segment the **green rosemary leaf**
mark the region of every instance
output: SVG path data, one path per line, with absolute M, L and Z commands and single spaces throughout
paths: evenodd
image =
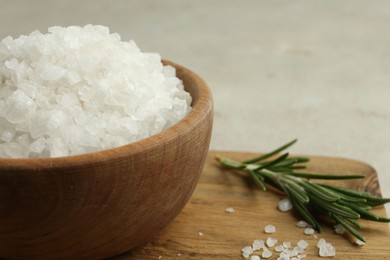
M 316 184 L 306 181 L 302 181 L 300 184 L 304 187 L 307 192 L 314 195 L 319 198 L 325 201 L 332 202 L 338 201 L 341 198 L 336 194 L 331 192 L 325 188 L 322 187 Z
M 304 204 L 309 202 L 309 198 L 303 190 L 296 186 L 295 187 L 293 183 L 288 183 L 284 184 L 285 188 L 289 191 L 289 193 L 293 196 L 300 202 Z
M 340 204 L 347 206 L 353 208 L 351 207 L 356 207 L 364 210 L 368 210 L 372 209 L 372 207 L 363 202 L 351 201 L 346 200 L 342 198 L 341 197 L 340 202 L 339 200 Z M 361 198 L 356 198 L 359 199 L 363 199 Z
M 367 200 L 367 204 L 371 205 L 372 206 L 377 206 L 382 205 L 386 203 L 389 203 L 390 202 L 390 198 L 371 197 L 371 196 L 366 198 Z
M 294 209 L 303 217 L 305 221 L 311 225 L 314 229 L 320 232 L 322 228 L 313 216 L 305 206 L 305 205 L 298 200 L 293 194 L 291 194 L 289 190 L 284 187 L 284 185 L 281 186 L 288 197 L 293 206 L 293 210 Z
M 326 203 L 326 201 L 322 200 L 319 198 L 315 196 L 309 196 L 310 200 L 310 202 L 312 202 L 316 204 L 316 206 L 320 207 L 329 212 L 332 213 L 348 218 L 355 219 L 359 219 L 360 215 L 349 207 L 333 202 L 330 202 Z
M 331 216 L 336 222 L 340 224 L 353 235 L 360 240 L 364 242 L 366 242 L 364 237 L 354 228 L 345 221 L 342 217 L 335 214 L 331 214 Z
M 365 198 L 366 199 L 368 204 L 373 205 L 375 206 L 384 204 L 390 202 L 390 198 L 382 198 L 374 196 L 369 193 L 365 192 L 361 192 L 354 190 L 348 189 L 340 186 L 336 186 L 325 184 L 319 184 L 319 185 L 327 188 L 332 189 L 341 193 L 352 196 L 353 197 Z
M 300 162 L 300 158 L 289 158 L 277 163 L 276 165 L 275 163 L 275 167 L 290 167 L 294 165 L 295 164 Z
M 350 223 L 354 225 L 355 227 L 360 228 L 361 228 L 361 226 L 359 222 L 355 219 L 347 218 L 343 218 L 346 220 Z
M 389 223 L 390 222 L 390 218 L 382 217 L 378 216 L 378 218 L 377 222 L 382 222 Z
M 238 169 L 242 169 L 246 167 L 246 165 L 236 161 L 226 158 L 222 158 L 218 156 L 216 158 L 220 163 L 226 167 L 231 168 Z
M 253 163 L 258 162 L 271 157 L 276 154 L 277 154 L 282 151 L 286 149 L 292 145 L 298 140 L 296 139 L 278 148 L 273 151 L 258 157 L 248 160 L 247 160 L 242 163 L 249 164 Z
M 322 174 L 310 173 L 294 172 L 289 173 L 294 176 L 309 179 L 318 179 L 335 180 L 354 179 L 358 179 L 363 178 L 366 176 L 360 175 L 332 175 Z
M 377 215 L 373 213 L 368 211 L 369 210 L 358 204 L 356 205 L 352 203 L 348 203 L 343 201 L 340 201 L 340 204 L 344 205 L 350 208 L 360 214 L 361 218 L 373 221 L 380 222 L 390 222 L 390 220 L 389 218 L 377 216 Z
M 264 181 L 264 179 L 261 175 L 257 175 L 254 171 L 249 171 L 249 173 L 251 177 L 257 185 L 261 190 L 265 191 L 267 190 L 265 185 L 263 181 Z
M 273 165 L 277 164 L 282 161 L 286 160 L 286 159 L 289 155 L 290 154 L 286 153 L 273 160 L 268 162 L 264 164 L 259 164 L 257 168 L 253 169 L 256 170 L 260 170 L 266 168 L 272 167 Z M 250 163 L 249 165 L 251 165 Z
M 369 211 L 362 208 L 353 204 L 354 203 L 350 203 L 343 201 L 338 202 L 342 205 L 347 207 L 356 212 L 360 215 L 360 218 L 362 218 L 374 221 L 378 221 L 379 217 L 376 215 L 370 212 Z

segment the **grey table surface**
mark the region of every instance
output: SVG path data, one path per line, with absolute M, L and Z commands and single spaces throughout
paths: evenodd
M 51 26 L 98 24 L 105 25 L 122 36 L 123 41 L 133 39 L 143 51 L 160 53 L 164 57 L 190 68 L 204 78 L 213 92 L 215 103 L 215 120 L 211 149 L 247 151 L 266 151 L 297 137 L 300 142 L 290 151 L 294 153 L 345 157 L 364 161 L 370 164 L 377 170 L 383 195 L 390 198 L 390 32 L 390 6 L 388 1 L 336 0 L 299 1 L 281 0 L 270 1 L 260 0 L 234 1 L 230 0 L 188 1 L 103 0 L 97 1 L 73 0 L 0 0 L 0 38 L 25 34 L 37 29 L 44 32 Z M 390 204 L 386 210 L 390 216 Z

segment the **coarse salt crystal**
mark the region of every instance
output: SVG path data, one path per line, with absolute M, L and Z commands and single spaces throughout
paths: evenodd
M 336 252 L 335 248 L 329 243 L 324 239 L 320 239 L 317 244 L 317 246 L 319 249 L 319 255 L 322 257 L 326 257 L 335 256 Z
M 200 236 L 203 236 L 205 234 L 202 232 L 198 232 L 199 237 Z
M 298 255 L 298 251 L 294 249 L 290 250 L 286 250 L 288 251 L 286 252 L 289 257 L 293 257 Z
M 361 239 L 357 239 L 353 242 L 356 242 L 354 243 L 360 246 L 366 245 L 365 244 L 365 242 L 360 240 Z
M 275 251 L 278 252 L 283 252 L 285 249 L 283 245 L 277 245 L 279 246 L 275 247 Z
M 307 235 L 313 235 L 314 233 L 314 229 L 312 228 L 305 228 L 304 230 L 304 234 Z
M 343 234 L 345 233 L 345 229 L 342 225 L 338 224 L 334 226 L 334 229 L 337 234 Z
M 285 212 L 286 212 L 292 209 L 293 207 L 289 199 L 287 198 L 280 200 L 278 204 L 278 207 L 280 211 Z
M 260 260 L 260 256 L 254 255 L 250 257 L 250 260 Z
M 246 247 L 242 248 L 242 252 L 249 255 L 253 253 L 253 250 L 251 246 L 244 246 Z
M 303 248 L 299 246 L 295 246 L 294 249 L 295 250 L 299 253 L 305 252 L 304 251 L 304 249 Z
M 303 249 L 306 249 L 308 247 L 308 243 L 304 240 L 300 240 L 297 242 L 297 246 Z
M 290 260 L 290 257 L 282 252 L 282 254 L 276 259 L 279 260 Z
M 264 246 L 264 241 L 262 240 L 254 240 L 252 246 L 253 250 L 256 251 L 262 249 Z
M 277 239 L 270 237 L 266 240 L 266 243 L 268 247 L 272 247 L 276 245 L 278 241 Z
M 265 225 L 264 232 L 268 234 L 275 233 L 276 231 L 276 227 L 273 225 L 270 224 L 266 226 Z
M 103 26 L 87 25 L 83 27 L 72 26 L 64 28 L 58 26 L 49 28 L 46 35 L 36 31 L 27 36 L 17 38 L 7 37 L 0 42 L 0 157 L 59 157 L 99 151 L 138 141 L 160 132 L 178 122 L 189 113 L 191 101 L 189 93 L 185 92 L 182 81 L 175 76 L 175 68 L 163 65 L 158 54 L 142 53 L 133 41 L 128 42 L 120 41 L 119 34 L 110 34 L 109 29 Z
M 225 209 L 225 212 L 230 214 L 234 213 L 234 209 L 235 208 L 229 207 Z
M 270 258 L 272 256 L 272 252 L 270 251 L 266 248 L 265 247 L 262 253 L 262 257 L 265 258 Z
M 324 257 L 329 257 L 334 256 L 336 255 L 336 251 L 334 247 L 330 244 L 332 243 L 326 243 L 322 245 L 321 245 L 319 249 L 319 256 Z
M 282 243 L 283 247 L 287 249 L 291 247 L 291 242 L 289 241 L 285 241 Z
M 247 259 L 251 256 L 250 255 L 246 253 L 242 253 L 242 256 L 246 259 Z
M 301 220 L 297 222 L 296 225 L 297 227 L 304 228 L 308 227 L 308 223 L 306 221 L 302 220 Z
M 326 240 L 321 238 L 317 243 L 317 248 L 319 248 L 327 243 Z

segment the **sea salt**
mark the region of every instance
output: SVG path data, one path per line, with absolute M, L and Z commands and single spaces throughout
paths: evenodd
M 270 224 L 266 226 L 265 225 L 264 232 L 268 234 L 275 233 L 276 231 L 276 227 L 273 225 Z
M 285 241 L 282 243 L 283 247 L 287 249 L 291 247 L 291 242 L 289 241 Z
M 118 34 L 109 32 L 108 27 L 88 25 L 83 27 L 74 26 L 66 27 L 52 27 L 44 34 L 36 31 L 27 36 L 22 36 L 16 39 L 5 37 L 0 44 L 0 157 L 56 157 L 94 152 L 123 145 L 149 137 L 175 124 L 188 114 L 190 110 L 191 97 L 184 89 L 182 82 L 175 75 L 175 69 L 170 66 L 163 66 L 160 55 L 153 53 L 143 53 L 133 41 L 121 41 Z
M 272 256 L 272 252 L 270 251 L 266 248 L 264 248 L 261 256 L 264 258 L 270 258 Z
M 343 234 L 345 233 L 345 229 L 342 225 L 338 224 L 334 226 L 335 232 L 338 234 Z
M 270 237 L 266 240 L 266 243 L 268 247 L 272 247 L 276 245 L 278 241 L 277 239 Z
M 248 254 L 249 255 L 253 253 L 253 250 L 251 246 L 244 246 L 246 247 L 242 248 L 242 253 Z
M 275 247 L 275 251 L 278 252 L 282 252 L 286 249 L 282 246 L 284 245 L 277 245 L 279 246 Z
M 264 241 L 262 240 L 254 240 L 252 246 L 253 250 L 256 251 L 262 249 L 264 246 Z
M 365 242 L 360 240 L 361 239 L 357 239 L 353 242 L 356 242 L 354 243 L 360 246 L 366 245 L 365 244 Z
M 326 242 L 326 240 L 322 239 L 320 239 L 317 244 L 317 246 L 319 249 L 319 256 L 324 257 L 331 257 L 336 255 L 336 251 L 334 247 L 333 247 L 331 243 Z
M 254 255 L 250 257 L 250 260 L 260 260 L 260 256 Z
M 301 220 L 297 222 L 296 225 L 297 227 L 304 228 L 308 227 L 309 225 L 306 221 L 302 220 Z
M 304 240 L 299 240 L 297 244 L 297 246 L 303 249 L 306 249 L 308 247 L 308 243 Z
M 314 229 L 309 227 L 304 229 L 304 234 L 307 235 L 313 235 L 315 231 L 314 230 Z
M 225 212 L 230 214 L 234 213 L 234 209 L 235 208 L 229 207 L 225 209 Z
M 293 207 L 289 199 L 287 198 L 280 200 L 278 204 L 278 209 L 283 212 L 286 212 L 292 209 Z

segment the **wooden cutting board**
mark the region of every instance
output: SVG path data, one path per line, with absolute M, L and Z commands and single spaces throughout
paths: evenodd
M 253 240 L 258 239 L 266 240 L 269 236 L 276 238 L 281 242 L 290 240 L 294 246 L 301 239 L 307 240 L 309 247 L 304 251 L 307 255 L 306 259 L 323 259 L 318 256 L 318 250 L 316 246 L 318 239 L 323 238 L 334 245 L 336 249 L 336 259 L 390 259 L 390 232 L 388 223 L 381 223 L 361 221 L 363 228 L 361 232 L 367 240 L 366 246 L 356 246 L 340 235 L 335 234 L 332 225 L 323 225 L 323 231 L 315 236 L 303 234 L 303 229 L 296 227 L 296 222 L 302 218 L 292 212 L 284 213 L 277 210 L 278 201 L 284 198 L 283 194 L 269 191 L 265 192 L 258 190 L 248 178 L 243 177 L 236 173 L 220 168 L 215 159 L 216 154 L 238 160 L 250 159 L 255 154 L 235 152 L 215 152 L 211 151 L 208 156 L 203 173 L 191 199 L 183 210 L 171 224 L 145 246 L 111 259 L 244 259 L 241 255 L 241 248 L 252 244 Z M 311 157 L 308 170 L 315 172 L 363 174 L 367 176 L 366 179 L 337 181 L 340 185 L 372 193 L 376 195 L 381 195 L 376 172 L 373 168 L 364 163 L 347 159 L 323 157 Z M 264 228 L 268 223 L 276 226 L 277 232 L 270 235 L 263 232 Z M 386 212 L 382 206 L 372 210 L 376 214 L 385 216 Z M 234 213 L 229 214 L 224 211 L 229 207 L 234 208 Z M 274 254 L 270 259 L 276 259 L 279 254 L 271 250 Z

